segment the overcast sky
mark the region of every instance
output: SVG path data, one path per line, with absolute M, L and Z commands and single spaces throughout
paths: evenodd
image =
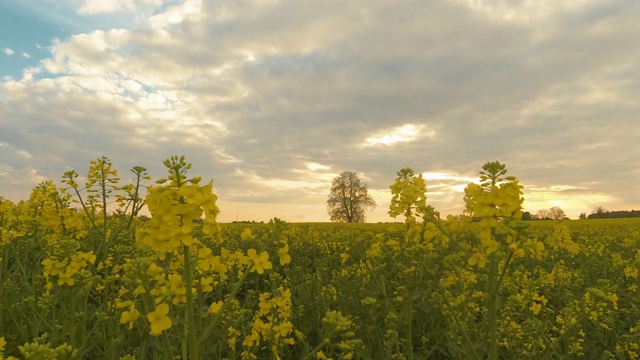
M 0 195 L 14 201 L 28 197 L 32 188 L 45 179 L 58 180 L 68 168 L 86 174 L 89 161 L 106 154 L 125 180 L 132 165 L 145 165 L 154 179 L 166 175 L 161 161 L 172 155 L 184 155 L 194 165 L 190 173 L 212 179 L 222 212 L 220 220 L 267 220 L 275 216 L 290 221 L 328 221 L 326 202 L 332 179 L 344 170 L 355 170 L 368 185 L 379 207 L 368 215 L 368 221 L 388 221 L 389 189 L 398 170 L 407 166 L 427 176 L 428 201 L 444 214 L 463 211 L 463 190 L 487 161 L 501 161 L 525 186 L 525 210 L 534 211 L 560 205 L 572 219 L 600 205 L 609 210 L 640 208 L 640 3 L 635 0 L 580 0 L 526 1 L 504 0 L 395 1 L 361 0 L 228 0 L 0 0 Z

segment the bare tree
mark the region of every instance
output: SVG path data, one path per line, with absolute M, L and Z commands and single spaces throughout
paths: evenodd
M 559 207 L 558 206 L 554 206 L 548 210 L 549 212 L 550 217 L 555 220 L 560 220 L 565 218 L 566 216 L 565 212 Z
M 543 209 L 542 209 L 538 211 L 535 216 L 538 220 L 543 220 L 551 218 L 551 216 L 549 210 Z
M 376 207 L 375 201 L 368 193 L 368 185 L 360 180 L 355 171 L 345 171 L 333 180 L 327 204 L 328 211 L 331 221 L 344 222 L 365 222 L 365 211 Z

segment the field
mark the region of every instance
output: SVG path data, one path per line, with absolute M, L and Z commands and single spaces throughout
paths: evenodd
M 151 188 L 145 198 L 151 217 L 139 216 L 144 168 L 133 169 L 137 179 L 132 185 L 120 185 L 117 173 L 107 161 L 93 161 L 85 184 L 78 185 L 76 172 L 66 172 L 62 186 L 47 181 L 34 189 L 30 199 L 15 204 L 4 199 L 0 205 L 0 358 L 39 359 L 528 359 L 637 359 L 640 353 L 640 319 L 638 277 L 640 266 L 640 221 L 633 219 L 519 222 L 521 191 L 516 179 L 495 177 L 464 191 L 469 217 L 440 219 L 433 209 L 425 205 L 421 177 L 399 177 L 391 188 L 394 195 L 390 212 L 404 222 L 383 224 L 290 224 L 275 218 L 269 224 L 218 224 L 212 184 L 185 175 L 189 167 L 181 158 L 166 161 L 170 174 Z

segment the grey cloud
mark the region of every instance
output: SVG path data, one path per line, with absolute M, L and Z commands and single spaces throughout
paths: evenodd
M 639 32 L 635 24 L 640 8 L 635 2 L 587 2 L 580 7 L 550 5 L 550 14 L 506 20 L 456 2 L 290 2 L 219 1 L 203 3 L 202 17 L 187 17 L 182 23 L 162 28 L 138 28 L 75 37 L 54 47 L 55 57 L 46 63 L 51 72 L 64 74 L 78 87 L 65 90 L 59 79 L 51 91 L 38 91 L 37 82 L 25 82 L 25 97 L 10 97 L 0 108 L 2 141 L 34 153 L 33 167 L 50 176 L 63 166 L 78 166 L 103 153 L 130 166 L 134 156 L 155 173 L 162 174 L 161 160 L 173 154 L 184 154 L 205 177 L 214 177 L 217 189 L 232 202 L 293 203 L 321 198 L 319 189 L 309 188 L 283 189 L 264 184 L 271 180 L 309 181 L 309 176 L 295 171 L 310 161 L 331 167 L 327 172 L 358 170 L 370 178 L 370 188 L 386 189 L 399 169 L 411 165 L 417 172 L 444 169 L 474 178 L 485 161 L 499 160 L 508 164 L 510 172 L 534 187 L 587 183 L 585 192 L 602 192 L 638 205 L 640 195 L 624 194 L 640 167 L 637 118 L 640 73 L 634 68 L 640 57 L 635 41 Z M 358 147 L 369 135 L 405 124 L 422 125 L 435 136 L 390 146 Z M 80 85 L 79 68 L 102 76 L 114 85 L 110 99 Z M 459 199 L 433 197 L 447 209 L 460 205 Z M 141 89 L 124 89 L 126 79 L 140 83 Z M 154 102 L 153 95 L 165 96 L 166 102 Z M 11 159 L 1 159 L 0 164 L 17 165 Z M 512 8 L 517 16 L 527 9 Z M 261 180 L 237 173 L 256 174 Z

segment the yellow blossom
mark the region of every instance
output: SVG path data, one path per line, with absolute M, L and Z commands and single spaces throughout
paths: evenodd
M 484 242 L 484 243 L 486 247 L 486 254 L 489 255 L 494 252 L 498 250 L 499 246 L 499 243 L 496 241 L 492 239 L 490 240 Z
M 168 330 L 172 325 L 172 321 L 167 315 L 169 312 L 169 306 L 165 303 L 160 303 L 156 308 L 156 310 L 146 315 L 150 325 L 150 330 L 149 334 L 153 336 L 159 336 L 164 330 Z
M 283 323 L 273 327 L 274 334 L 276 334 L 276 335 L 284 338 L 285 337 L 290 333 L 291 333 L 293 329 L 293 325 L 291 322 L 287 321 Z
M 252 230 L 248 228 L 244 228 L 246 229 L 241 233 L 241 239 L 244 241 L 252 240 L 255 239 L 251 231 Z
M 134 322 L 140 317 L 140 312 L 135 308 L 135 304 L 131 303 L 130 307 L 128 311 L 124 311 L 121 315 L 120 322 L 122 324 L 128 323 L 129 329 L 132 329 L 133 327 Z
M 541 304 L 537 302 L 533 302 L 533 303 L 529 309 L 536 315 L 541 311 L 542 307 L 542 305 Z
M 509 246 L 509 249 L 512 253 L 513 258 L 515 259 L 520 258 L 525 256 L 525 252 L 524 249 L 520 248 L 519 249 L 515 243 L 511 243 Z
M 486 260 L 484 256 L 480 253 L 474 253 L 468 260 L 468 264 L 472 266 L 474 265 L 478 265 L 478 267 L 483 268 L 486 266 Z
M 394 240 L 388 240 L 386 243 L 386 245 L 390 248 L 395 251 L 398 251 L 400 248 L 400 244 L 398 241 Z
M 72 274 L 66 273 L 62 274 L 61 273 L 58 279 L 58 285 L 70 285 L 68 286 L 74 285 L 75 281 L 72 277 Z
M 213 291 L 213 287 L 212 285 L 214 281 L 212 277 L 208 276 L 201 278 L 200 283 L 201 290 L 204 292 L 209 292 Z
M 628 266 L 624 269 L 625 276 L 627 279 L 632 278 L 638 278 L 639 273 L 637 268 L 636 268 Z
M 252 353 L 251 353 L 246 350 L 244 350 L 241 354 L 242 359 L 248 359 L 252 360 L 257 359 L 257 356 Z
M 232 327 L 230 327 L 227 329 L 228 333 L 228 340 L 227 340 L 229 348 L 235 351 L 236 343 L 238 334 L 238 330 Z
M 163 278 L 164 276 L 165 270 L 161 267 L 152 262 L 149 266 L 147 270 L 147 274 L 155 280 L 159 280 Z
M 263 274 L 265 269 L 272 269 L 272 264 L 269 260 L 269 256 L 268 252 L 264 251 L 258 256 L 255 249 L 249 249 L 247 254 L 253 265 L 250 270 L 252 272 L 256 272 L 259 274 Z
M 211 304 L 208 309 L 208 313 L 213 316 L 215 316 L 222 308 L 224 304 L 224 302 L 223 301 L 219 301 Z
M 291 257 L 288 253 L 289 249 L 289 245 L 285 243 L 284 247 L 279 249 L 278 251 L 278 255 L 280 260 L 280 264 L 283 265 L 289 264 L 291 261 Z

